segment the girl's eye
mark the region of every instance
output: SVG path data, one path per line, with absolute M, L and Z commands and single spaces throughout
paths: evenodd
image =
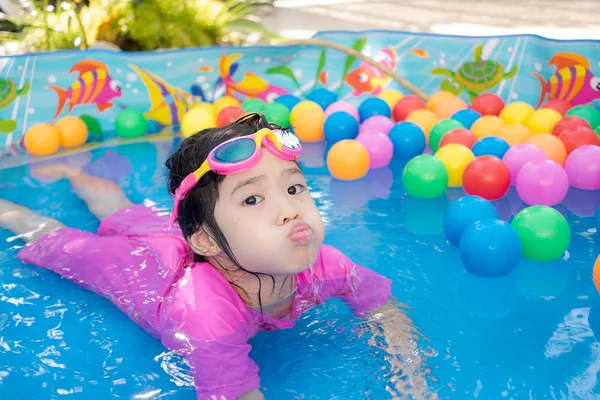
M 305 186 L 301 184 L 295 184 L 297 185 L 290 186 L 288 189 L 288 194 L 292 195 L 296 195 L 301 193 L 305 190 Z
M 261 196 L 254 195 L 249 197 L 244 200 L 244 205 L 249 206 L 253 206 L 258 204 L 263 200 L 259 197 Z

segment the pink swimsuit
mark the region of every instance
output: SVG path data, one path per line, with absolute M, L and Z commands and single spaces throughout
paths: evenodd
M 335 248 L 323 245 L 313 268 L 296 275 L 297 286 L 291 316 L 281 319 L 269 317 L 247 306 L 226 279 L 208 263 L 195 263 L 189 259 L 189 249 L 178 228 L 168 229 L 168 215 L 142 205 L 136 205 L 119 211 L 102 221 L 97 234 L 72 228 L 65 228 L 50 233 L 19 252 L 18 256 L 22 261 L 47 268 L 109 299 L 132 319 L 169 348 L 182 354 L 190 361 L 198 399 L 232 400 L 259 387 L 258 366 L 248 357 L 251 347 L 247 341 L 260 330 L 291 328 L 305 310 L 332 297 L 340 297 L 350 306 L 356 315 L 361 315 L 385 304 L 391 293 L 389 280 L 366 268 L 355 264 Z

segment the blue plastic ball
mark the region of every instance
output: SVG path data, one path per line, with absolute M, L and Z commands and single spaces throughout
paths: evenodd
M 375 97 L 371 97 L 363 101 L 360 105 L 358 109 L 360 117 L 361 122 L 363 122 L 369 118 L 373 116 L 380 115 L 390 118 L 391 112 L 389 105 L 383 99 Z
M 470 129 L 474 122 L 482 116 L 478 112 L 472 109 L 464 109 L 456 112 L 451 116 L 451 119 L 455 120 L 461 123 L 465 128 Z
M 472 224 L 476 221 L 487 218 L 499 218 L 499 214 L 493 204 L 487 200 L 477 196 L 463 196 L 449 205 L 444 218 L 444 233 L 451 245 L 458 246 L 464 231 Z
M 337 95 L 330 91 L 324 88 L 318 88 L 313 91 L 308 95 L 307 99 L 316 103 L 320 105 L 324 111 L 328 106 L 337 101 Z
M 283 105 L 287 107 L 290 112 L 294 106 L 298 104 L 301 100 L 297 97 L 290 94 L 284 94 L 275 99 L 275 102 Z
M 489 155 L 497 157 L 501 159 L 508 150 L 509 150 L 510 146 L 506 141 L 498 137 L 490 136 L 479 139 L 472 147 L 471 150 L 476 157 L 484 155 Z
M 599 235 L 600 233 L 600 207 L 599 207 L 596 212 L 595 214 L 595 218 L 596 228 Z
M 333 144 L 342 140 L 351 139 L 355 139 L 359 132 L 359 123 L 353 116 L 345 112 L 335 112 L 326 118 L 324 125 L 324 134 L 325 138 L 329 144 Z
M 423 130 L 413 122 L 404 121 L 399 123 L 398 123 L 390 130 L 389 135 L 394 147 L 394 157 L 403 160 L 408 160 L 422 154 L 426 146 L 426 139 Z
M 475 275 L 485 277 L 498 277 L 508 275 L 515 269 L 519 262 L 522 254 L 522 246 L 520 238 L 512 226 L 506 222 L 495 218 L 485 218 L 470 225 L 464 232 L 459 244 L 461 260 L 469 272 Z

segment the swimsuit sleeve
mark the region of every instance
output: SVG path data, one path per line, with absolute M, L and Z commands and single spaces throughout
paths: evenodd
M 391 281 L 387 278 L 374 271 L 353 262 L 339 250 L 331 246 L 323 245 L 318 258 L 314 266 L 315 276 L 321 279 L 322 288 L 320 296 L 340 297 L 347 303 L 355 314 L 361 316 L 368 312 L 383 306 L 391 296 Z

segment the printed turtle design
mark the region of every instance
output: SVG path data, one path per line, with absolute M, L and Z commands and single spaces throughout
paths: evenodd
M 8 79 L 0 78 L 0 110 L 8 107 L 18 96 L 22 96 L 29 92 L 30 87 L 30 83 L 26 82 L 22 88 L 18 90 L 16 83 L 13 81 Z M 7 133 L 11 132 L 15 130 L 17 125 L 16 121 L 12 120 L 0 120 L 0 133 Z
M 483 45 L 478 45 L 475 50 L 473 61 L 465 63 L 455 72 L 447 68 L 434 68 L 431 72 L 432 75 L 438 75 L 448 77 L 440 85 L 441 90 L 450 92 L 457 95 L 465 90 L 472 101 L 480 93 L 493 89 L 502 81 L 513 78 L 516 74 L 518 69 L 516 65 L 508 72 L 504 72 L 504 66 L 496 61 L 482 60 Z

